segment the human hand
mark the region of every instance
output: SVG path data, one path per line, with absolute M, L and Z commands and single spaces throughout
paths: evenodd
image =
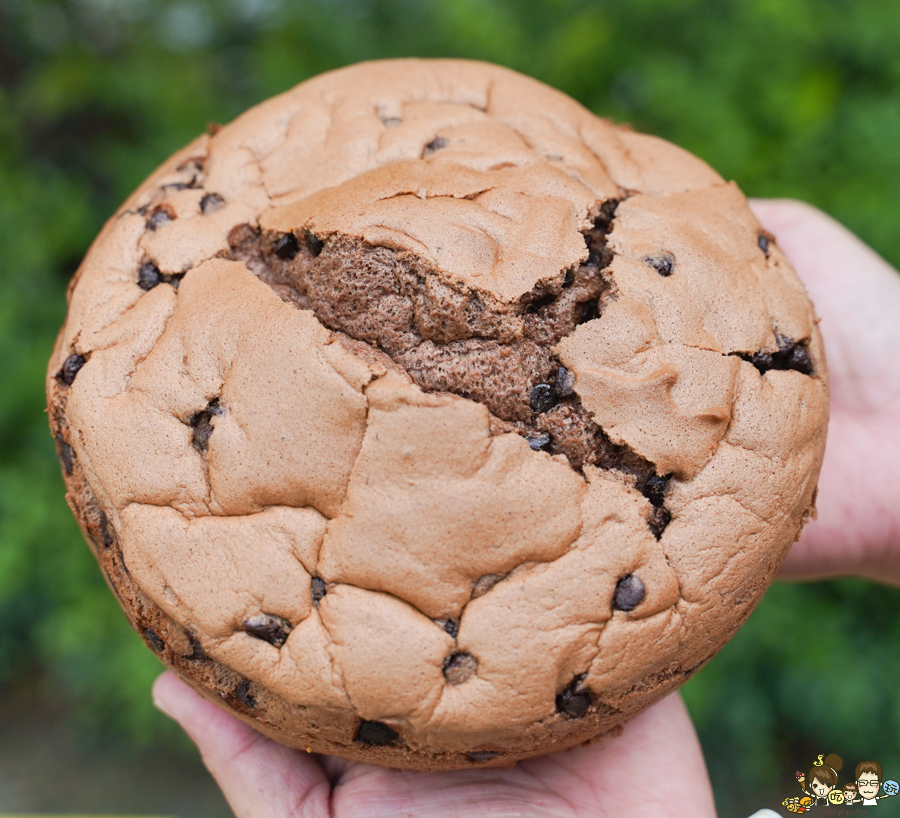
M 750 204 L 764 228 L 773 234 L 806 286 L 820 319 L 830 379 L 830 422 L 817 502 L 818 518 L 809 522 L 784 562 L 779 575 L 781 579 L 815 579 L 849 574 L 900 586 L 900 356 L 900 274 L 837 222 L 809 205 L 789 200 L 755 200 Z
M 153 691 L 155 704 L 179 723 L 198 746 L 205 762 L 238 818 L 318 818 L 322 816 L 446 818 L 457 816 L 540 818 L 608 815 L 662 818 L 689 815 L 699 818 L 715 815 L 712 793 L 699 743 L 680 696 L 672 694 L 626 724 L 620 736 L 521 762 L 512 768 L 433 772 L 398 771 L 289 749 L 270 740 L 200 696 L 169 671 L 158 678 Z

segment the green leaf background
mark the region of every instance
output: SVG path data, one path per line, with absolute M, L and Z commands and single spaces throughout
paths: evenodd
M 150 704 L 149 687 L 161 667 L 120 615 L 63 501 L 64 491 L 44 415 L 43 372 L 65 310 L 64 286 L 103 222 L 148 172 L 213 121 L 225 123 L 247 107 L 322 71 L 362 60 L 398 56 L 457 56 L 498 62 L 559 87 L 597 113 L 672 140 L 701 156 L 752 196 L 801 197 L 836 216 L 897 266 L 900 261 L 900 6 L 895 0 L 521 0 L 160 0 L 1 0 L 0 5 L 0 625 L 0 692 L 29 674 L 50 679 L 74 709 L 89 740 L 170 750 L 184 740 Z M 851 764 L 866 757 L 880 760 L 888 777 L 900 778 L 900 592 L 857 580 L 798 585 L 776 584 L 734 640 L 683 689 L 707 755 L 721 815 L 740 816 L 780 801 L 779 788 L 821 753 L 838 752 Z M 661 786 L 648 770 L 647 786 Z

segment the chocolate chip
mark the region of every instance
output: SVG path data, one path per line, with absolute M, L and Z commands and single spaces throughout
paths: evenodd
M 772 353 L 762 352 L 763 351 L 755 353 L 749 357 L 749 361 L 757 368 L 759 372 L 764 374 L 767 371 L 773 368 L 773 357 Z
M 627 612 L 632 611 L 635 607 L 642 602 L 645 596 L 645 588 L 641 579 L 632 573 L 618 580 L 614 593 L 613 604 L 614 609 Z
M 223 197 L 216 193 L 208 193 L 200 200 L 200 207 L 202 215 L 211 215 L 224 207 L 225 201 Z
M 796 345 L 790 351 L 788 358 L 788 369 L 794 370 L 810 376 L 813 374 L 813 363 L 809 352 L 807 348 L 800 345 Z
M 671 521 L 671 513 L 663 506 L 656 506 L 648 519 L 648 524 L 651 532 L 658 541 L 660 539 L 665 529 Z
M 238 684 L 234 690 L 234 696 L 245 705 L 250 708 L 254 708 L 257 703 L 256 697 L 251 694 L 251 684 L 250 680 L 245 679 Z
M 807 346 L 805 342 L 798 342 L 779 334 L 776 339 L 778 347 L 776 352 L 759 351 L 750 355 L 741 353 L 740 357 L 752 363 L 762 375 L 771 370 L 791 370 L 800 372 L 811 377 L 814 372 L 813 362 Z
M 552 438 L 550 434 L 545 432 L 526 436 L 526 439 L 531 449 L 535 451 L 539 451 L 545 449 L 551 442 Z
M 71 385 L 80 370 L 86 362 L 86 358 L 78 354 L 72 354 L 65 359 L 61 369 L 57 374 L 57 378 L 63 383 L 67 385 Z
M 297 239 L 293 233 L 286 233 L 277 240 L 274 246 L 274 254 L 278 257 L 284 260 L 290 260 L 294 258 L 299 251 L 299 245 Z
M 443 675 L 447 682 L 452 685 L 458 685 L 464 683 L 476 673 L 478 665 L 477 660 L 468 653 L 461 652 L 453 654 L 446 658 L 443 664 Z
M 213 426 L 207 421 L 202 421 L 193 426 L 193 445 L 199 449 L 204 450 L 208 449 L 208 442 L 213 431 Z
M 144 629 L 143 634 L 145 640 L 150 647 L 157 653 L 162 653 L 165 648 L 165 644 L 152 628 L 148 627 Z
M 190 420 L 190 424 L 193 428 L 192 442 L 197 450 L 203 452 L 207 451 L 210 438 L 214 430 L 211 420 L 213 416 L 222 414 L 222 410 L 219 404 L 218 397 L 208 404 L 206 409 L 193 415 Z
M 574 273 L 572 269 L 567 269 L 564 275 L 562 287 L 570 287 L 574 280 Z
M 398 733 L 388 725 L 378 721 L 362 720 L 359 725 L 354 741 L 364 744 L 382 746 L 392 744 L 398 737 Z
M 186 634 L 192 653 L 183 657 L 190 661 L 204 661 L 208 658 L 199 641 L 194 635 L 187 631 Z
M 581 674 L 572 681 L 569 686 L 556 696 L 556 710 L 562 715 L 569 718 L 582 718 L 587 712 L 591 703 L 591 695 L 589 690 L 579 690 L 586 674 Z
M 174 183 L 170 183 L 162 185 L 161 190 L 169 190 L 180 191 L 188 188 L 189 184 L 181 182 Z
M 105 512 L 101 510 L 99 514 L 99 524 L 104 548 L 108 548 L 112 546 L 115 540 L 111 525 Z
M 147 228 L 152 231 L 155 231 L 165 224 L 175 219 L 174 213 L 167 207 L 159 207 L 153 211 L 147 223 Z
M 561 366 L 557 369 L 556 376 L 556 391 L 559 396 L 563 398 L 567 398 L 574 395 L 575 374 L 565 367 Z
M 664 495 L 672 475 L 659 476 L 654 474 L 647 479 L 642 490 L 643 495 L 649 500 L 653 506 L 662 506 L 664 503 Z
M 269 614 L 262 613 L 251 617 L 244 621 L 242 626 L 244 631 L 255 637 L 267 642 L 281 649 L 292 629 L 291 624 L 283 618 Z
M 471 762 L 481 762 L 490 760 L 500 755 L 500 753 L 496 751 L 474 751 L 466 753 L 468 758 Z
M 422 157 L 424 158 L 433 153 L 446 147 L 448 143 L 447 140 L 442 137 L 437 137 L 424 147 Z
M 556 392 L 552 385 L 545 383 L 541 383 L 532 388 L 529 399 L 531 409 L 535 412 L 540 413 L 546 412 L 556 404 L 557 400 Z
M 304 233 L 305 242 L 310 252 L 313 257 L 318 257 L 321 253 L 324 247 L 324 243 L 314 234 L 307 229 Z
M 767 259 L 770 255 L 770 242 L 771 240 L 769 235 L 765 233 L 760 233 L 757 238 L 757 243 L 759 248 L 764 254 Z
M 159 285 L 162 281 L 162 277 L 159 269 L 154 263 L 149 261 L 142 264 L 138 273 L 138 284 L 143 290 L 148 291 Z
M 312 603 L 314 607 L 318 607 L 320 602 L 327 592 L 325 582 L 319 577 L 314 576 L 311 580 L 311 589 Z
M 642 258 L 643 263 L 655 269 L 661 276 L 668 277 L 673 273 L 675 264 L 675 257 L 670 253 L 665 251 L 655 255 Z
M 59 459 L 67 475 L 72 475 L 73 472 L 75 456 L 73 448 L 69 445 L 61 435 L 57 435 L 56 438 Z
M 458 631 L 458 622 L 449 619 L 445 621 L 443 626 L 445 631 L 454 639 L 457 637 Z

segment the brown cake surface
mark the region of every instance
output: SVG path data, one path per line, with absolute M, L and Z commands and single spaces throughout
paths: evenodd
M 757 603 L 812 507 L 827 421 L 827 382 L 821 342 L 805 291 L 771 236 L 761 230 L 737 187 L 679 148 L 597 118 L 558 91 L 499 67 L 461 61 L 401 60 L 358 65 L 320 76 L 255 108 L 175 155 L 135 192 L 97 238 L 70 286 L 70 311 L 48 371 L 49 412 L 73 508 L 130 620 L 161 658 L 201 692 L 284 744 L 401 767 L 436 768 L 502 764 L 600 736 L 676 687 L 725 643 Z

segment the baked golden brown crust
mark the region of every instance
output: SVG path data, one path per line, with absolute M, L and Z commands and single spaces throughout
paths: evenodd
M 502 68 L 470 62 L 404 60 L 360 65 L 323 75 L 253 109 L 212 136 L 201 137 L 162 166 L 106 225 L 72 282 L 69 313 L 47 374 L 50 411 L 72 507 L 133 625 L 166 662 L 205 695 L 285 744 L 394 766 L 431 769 L 500 764 L 596 738 L 671 691 L 725 643 L 756 604 L 812 508 L 827 419 L 827 386 L 821 342 L 805 291 L 771 237 L 762 232 L 740 192 L 698 160 L 668 143 L 601 121 L 560 93 Z

